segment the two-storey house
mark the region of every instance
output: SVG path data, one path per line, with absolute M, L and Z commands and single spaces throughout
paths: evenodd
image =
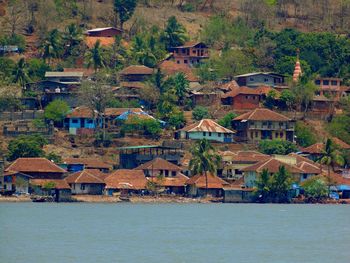
M 204 43 L 200 42 L 195 42 L 191 41 L 193 42 L 186 42 L 183 46 L 173 47 L 169 50 L 173 52 L 173 57 L 176 63 L 179 64 L 189 65 L 190 66 L 198 64 L 204 59 L 210 58 L 209 57 L 209 52 L 208 48 Z
M 237 132 L 236 134 L 237 140 L 243 141 L 247 141 L 251 142 L 258 141 L 266 139 L 277 139 L 286 140 L 294 142 L 295 122 L 291 119 L 283 115 L 265 108 L 257 108 L 257 109 L 250 111 L 239 116 L 233 119 L 232 123 L 234 128 Z

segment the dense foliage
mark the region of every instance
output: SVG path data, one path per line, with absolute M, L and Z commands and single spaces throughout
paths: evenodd
M 282 140 L 278 139 L 273 139 L 275 140 L 262 140 L 259 144 L 259 151 L 265 154 L 279 154 L 284 155 L 288 154 L 292 152 L 296 152 L 298 149 L 296 145 L 289 141 Z
M 44 156 L 43 145 L 47 144 L 47 140 L 43 137 L 39 135 L 31 135 L 29 136 L 21 136 L 17 138 L 10 141 L 8 147 L 8 160 L 11 161 L 18 159 L 16 158 L 25 157 L 39 157 Z
M 295 132 L 296 134 L 296 141 L 300 146 L 305 147 L 309 146 L 315 143 L 316 143 L 316 139 L 315 132 L 308 126 L 302 122 L 298 121 L 296 124 Z
M 47 105 L 44 112 L 44 116 L 46 120 L 51 120 L 57 123 L 62 122 L 66 116 L 69 110 L 69 106 L 68 105 L 65 101 L 59 100 L 54 100 Z

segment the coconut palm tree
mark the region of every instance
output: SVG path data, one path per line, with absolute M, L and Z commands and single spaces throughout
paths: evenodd
M 48 64 L 50 64 L 51 58 L 58 58 L 61 56 L 62 46 L 62 38 L 60 33 L 57 29 L 53 29 L 55 30 L 50 31 L 48 35 L 42 44 L 41 47 L 43 51 L 43 57 L 45 60 L 48 59 Z
M 69 56 L 73 54 L 72 53 L 75 47 L 79 46 L 83 39 L 83 36 L 80 28 L 77 27 L 76 24 L 73 23 L 69 25 L 66 28 L 62 38 L 63 38 L 65 49 L 65 56 Z
M 185 28 L 179 23 L 178 22 L 175 16 L 173 16 L 168 19 L 167 24 L 162 37 L 162 42 L 166 44 L 166 48 L 175 47 L 184 44 L 188 39 Z
M 87 65 L 89 68 L 92 64 L 96 73 L 99 68 L 104 67 L 105 63 L 104 64 L 103 50 L 102 48 L 99 40 L 97 40 L 93 47 L 94 48 L 89 49 L 86 55 Z
M 216 173 L 216 170 L 221 160 L 221 158 L 216 152 L 214 147 L 210 144 L 208 140 L 203 139 L 196 142 L 191 150 L 192 158 L 190 161 L 189 166 L 193 175 L 198 174 L 205 175 L 206 183 L 206 196 L 208 193 L 208 173 L 212 173 L 212 174 Z
M 345 161 L 343 157 L 339 151 L 338 151 L 334 145 L 332 140 L 331 139 L 327 139 L 324 149 L 322 151 L 321 156 L 318 161 L 319 163 L 327 166 L 328 170 L 327 178 L 329 186 L 330 186 L 331 182 L 330 171 L 331 173 L 331 167 L 334 171 L 334 166 L 337 165 L 344 165 Z
M 14 82 L 19 84 L 22 88 L 23 89 L 30 79 L 28 75 L 28 70 L 27 72 L 26 64 L 24 58 L 21 58 L 16 65 L 13 72 L 14 80 Z

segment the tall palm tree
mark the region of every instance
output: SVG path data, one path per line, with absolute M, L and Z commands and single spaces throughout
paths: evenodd
M 167 48 L 178 46 L 184 44 L 188 39 L 185 28 L 179 23 L 178 22 L 175 16 L 173 16 L 168 19 L 167 24 L 167 25 L 164 31 L 164 36 L 163 34 L 162 39 L 165 44 Z
M 99 40 L 97 40 L 93 47 L 94 48 L 89 49 L 86 55 L 87 65 L 89 68 L 92 64 L 96 73 L 99 68 L 104 67 L 105 63 L 104 64 L 103 50 L 102 48 Z
M 208 172 L 212 173 L 212 174 L 216 173 L 216 170 L 220 162 L 221 158 L 216 152 L 214 147 L 210 144 L 208 140 L 203 139 L 196 142 L 191 150 L 192 158 L 190 161 L 189 166 L 193 175 L 198 174 L 205 175 L 206 183 L 206 196 L 208 193 Z
M 322 151 L 321 156 L 318 161 L 319 163 L 327 166 L 328 170 L 328 182 L 330 187 L 331 179 L 330 174 L 331 168 L 331 166 L 334 171 L 334 166 L 337 165 L 344 165 L 345 161 L 343 157 L 339 151 L 338 151 L 334 145 L 332 140 L 331 139 L 327 139 L 324 149 Z
M 13 72 L 14 80 L 14 82 L 20 84 L 20 85 L 22 88 L 23 89 L 30 79 L 28 75 L 28 71 L 26 67 L 26 64 L 24 58 L 21 58 L 16 65 Z
M 51 58 L 58 58 L 61 56 L 62 46 L 62 41 L 60 32 L 56 29 L 50 31 L 48 35 L 44 41 L 41 46 L 43 51 L 43 57 L 44 59 L 48 59 L 49 63 L 48 61 L 49 65 L 50 63 Z
M 76 24 L 73 23 L 67 26 L 63 35 L 63 39 L 65 48 L 65 55 L 67 56 L 72 55 L 72 53 L 75 47 L 79 46 L 83 39 L 83 36 L 80 28 L 77 27 Z

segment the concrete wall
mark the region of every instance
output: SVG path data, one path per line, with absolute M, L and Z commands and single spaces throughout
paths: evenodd
M 11 112 L 0 112 L 0 121 L 7 121 L 26 120 L 30 120 L 42 118 L 44 114 L 44 111 L 42 110 L 23 110 L 25 111 Z
M 102 194 L 104 187 L 104 185 L 102 184 L 83 184 L 83 186 L 82 188 L 82 184 L 71 184 L 71 190 L 72 194 L 89 194 L 98 195 Z M 82 189 L 83 187 L 85 189 Z
M 223 133 L 219 133 L 213 132 L 212 133 L 206 132 L 188 132 L 188 135 L 189 139 L 199 140 L 204 138 L 208 140 L 215 141 L 224 142 L 225 140 L 225 138 L 231 138 L 230 135 L 227 135 Z
M 224 199 L 223 200 L 224 203 L 240 203 L 253 202 L 254 200 L 254 192 L 252 191 L 243 190 L 229 189 L 224 189 L 223 194 Z

